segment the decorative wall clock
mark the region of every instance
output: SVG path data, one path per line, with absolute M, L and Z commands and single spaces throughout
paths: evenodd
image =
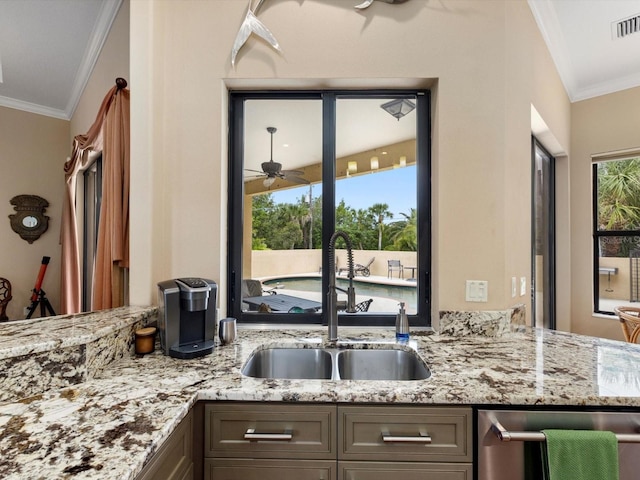
M 14 231 L 19 234 L 21 238 L 25 240 L 31 244 L 41 236 L 48 228 L 49 217 L 44 215 L 45 210 L 49 205 L 48 201 L 36 195 L 19 195 L 12 198 L 10 201 L 17 213 L 9 215 L 11 226 Z

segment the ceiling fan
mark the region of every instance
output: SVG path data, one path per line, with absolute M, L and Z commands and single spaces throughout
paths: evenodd
M 267 130 L 271 136 L 271 153 L 270 160 L 261 164 L 262 171 L 247 169 L 247 171 L 259 173 L 259 175 L 255 175 L 255 177 L 265 177 L 263 183 L 265 187 L 270 187 L 275 181 L 278 178 L 294 183 L 301 184 L 309 184 L 309 181 L 301 177 L 304 172 L 297 170 L 282 170 L 282 164 L 273 160 L 273 135 L 278 129 L 274 127 L 267 127 Z

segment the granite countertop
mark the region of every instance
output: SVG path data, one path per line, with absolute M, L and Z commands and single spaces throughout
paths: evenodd
M 403 382 L 326 380 L 264 380 L 241 376 L 240 369 L 252 351 L 265 344 L 311 346 L 326 339 L 326 328 L 287 329 L 283 330 L 240 329 L 237 341 L 229 346 L 217 345 L 212 354 L 198 359 L 180 360 L 164 356 L 158 351 L 142 357 L 131 353 L 103 366 L 79 382 L 48 388 L 39 393 L 0 403 L 0 479 L 133 479 L 196 402 L 206 400 L 313 402 L 345 402 L 462 405 L 507 405 L 526 406 L 549 405 L 639 408 L 640 404 L 640 346 L 565 333 L 519 327 L 515 331 L 494 338 L 476 335 L 456 336 L 412 332 L 412 345 L 431 368 L 432 375 L 428 380 Z M 394 341 L 392 329 L 373 328 L 358 329 L 348 327 L 339 329 L 340 337 L 348 341 Z M 2 329 L 0 325 L 0 360 L 2 356 Z

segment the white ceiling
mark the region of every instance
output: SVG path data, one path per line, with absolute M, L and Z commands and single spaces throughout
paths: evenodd
M 640 86 L 640 32 L 618 39 L 612 33 L 612 24 L 632 16 L 640 16 L 640 0 L 528 0 L 529 4 L 571 101 L 574 102 L 634 87 Z
M 0 0 L 0 70 L 2 78 L 0 85 L 0 105 L 63 119 L 70 119 L 74 111 L 99 54 L 122 0 Z
M 0 75 L 4 81 L 0 85 L 0 105 L 67 119 L 71 117 L 122 0 L 0 0 Z M 555 62 L 570 99 L 576 101 L 640 85 L 640 33 L 618 40 L 612 38 L 611 23 L 636 14 L 640 14 L 640 0 L 528 0 L 530 6 Z
M 320 163 L 322 158 L 322 105 L 320 100 L 282 100 L 250 100 L 245 103 L 244 159 L 246 168 L 261 171 L 260 163 L 270 161 L 270 146 L 271 138 L 266 127 L 276 127 L 273 145 L 273 160 L 282 163 L 282 168 L 286 170 L 295 169 Z M 378 99 L 354 99 L 342 98 L 337 100 L 336 109 L 336 153 L 338 158 L 370 150 L 375 154 L 382 156 L 384 149 L 377 151 L 373 149 L 407 140 L 415 139 L 416 133 L 416 117 L 415 110 L 398 121 L 379 106 L 394 98 Z

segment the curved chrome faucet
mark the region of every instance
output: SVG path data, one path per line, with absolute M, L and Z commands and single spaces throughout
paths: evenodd
M 355 313 L 355 291 L 353 285 L 354 270 L 353 255 L 351 240 L 345 232 L 341 231 L 335 231 L 330 240 L 329 245 L 329 268 L 328 303 L 328 342 L 334 342 L 338 340 L 338 310 L 337 291 L 339 290 L 347 294 L 347 298 L 346 305 L 341 301 L 343 307 L 347 313 Z M 335 249 L 335 242 L 339 236 L 343 238 L 346 244 L 348 261 L 348 273 L 349 285 L 346 291 L 336 286 Z

